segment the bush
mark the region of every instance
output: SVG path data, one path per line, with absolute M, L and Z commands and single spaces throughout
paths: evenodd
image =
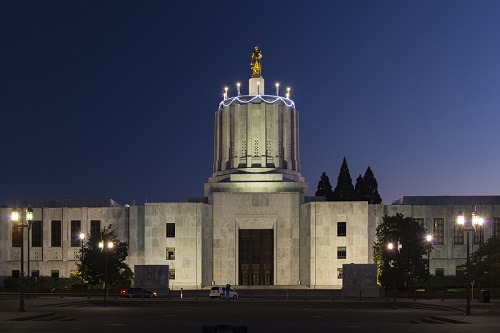
M 67 278 L 53 278 L 49 276 L 41 276 L 36 278 L 31 276 L 30 281 L 31 289 L 43 290 L 47 290 L 49 291 L 54 289 L 69 288 L 77 284 L 81 286 L 81 281 L 78 279 L 73 277 Z M 5 288 L 19 288 L 19 278 L 5 277 L 4 284 Z M 27 286 L 28 278 L 25 278 L 25 286 Z
M 466 282 L 464 276 L 445 276 L 443 277 L 431 275 L 429 279 L 425 281 L 419 281 L 417 288 L 420 289 L 424 289 L 427 291 L 445 291 L 449 288 L 466 288 Z

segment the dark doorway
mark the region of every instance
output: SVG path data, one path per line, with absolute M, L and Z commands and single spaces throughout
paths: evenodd
M 273 285 L 274 278 L 273 274 L 274 250 L 273 229 L 244 229 L 239 231 L 239 285 Z

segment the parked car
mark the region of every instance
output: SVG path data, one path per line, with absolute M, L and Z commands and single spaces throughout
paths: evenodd
M 156 292 L 147 290 L 142 288 L 129 288 L 121 291 L 122 296 L 131 298 L 132 297 L 138 297 L 153 298 L 158 296 Z
M 218 286 L 219 287 L 215 286 L 216 287 L 212 287 L 209 293 L 209 297 L 212 299 L 217 298 L 221 298 L 221 299 L 225 298 L 226 292 L 226 287 Z M 237 299 L 238 297 L 238 295 L 235 289 L 230 288 L 229 294 L 229 298 L 232 299 Z

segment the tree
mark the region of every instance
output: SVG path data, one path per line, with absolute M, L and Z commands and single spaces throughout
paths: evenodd
M 86 283 L 92 286 L 98 285 L 104 282 L 105 276 L 105 263 L 107 260 L 108 285 L 116 287 L 128 287 L 133 277 L 133 273 L 125 261 L 128 255 L 128 247 L 127 243 L 118 240 L 115 230 L 111 230 L 111 225 L 103 229 L 97 234 L 90 234 L 84 245 L 81 263 L 77 263 L 77 272 L 79 276 L 83 278 Z M 111 241 L 115 244 L 112 249 L 102 250 L 98 247 L 101 240 L 106 244 Z
M 382 200 L 378 192 L 378 184 L 372 171 L 369 165 L 363 178 L 361 193 L 360 199 L 368 201 L 369 204 L 381 204 Z
M 397 288 L 401 290 L 405 287 L 413 288 L 416 282 L 420 280 L 424 280 L 429 277 L 427 262 L 423 257 L 429 249 L 428 245 L 425 240 L 427 230 L 416 222 L 413 218 L 405 217 L 399 213 L 394 216 L 385 216 L 382 223 L 377 226 L 376 231 L 376 241 L 373 247 L 373 253 L 374 261 L 378 267 L 378 279 L 380 284 L 384 287 L 392 287 L 395 279 L 396 279 Z M 393 243 L 396 248 L 392 251 L 388 250 L 388 243 Z M 398 250 L 397 243 L 401 246 Z
M 318 183 L 317 190 L 315 196 L 323 196 L 327 198 L 331 197 L 332 193 L 332 187 L 330 183 L 329 178 L 326 174 L 326 172 L 323 172 Z
M 363 200 L 365 189 L 364 190 L 365 185 L 364 184 L 364 180 L 360 173 L 356 180 L 355 189 L 355 193 L 358 200 Z
M 478 286 L 487 287 L 500 287 L 500 238 L 489 238 L 478 250 L 472 253 L 470 261 L 470 266 L 471 280 L 474 280 Z M 468 266 L 465 264 L 459 266 L 465 274 Z
M 352 181 L 345 157 L 344 158 L 339 173 L 337 184 L 332 194 L 331 201 L 353 201 L 357 199 Z

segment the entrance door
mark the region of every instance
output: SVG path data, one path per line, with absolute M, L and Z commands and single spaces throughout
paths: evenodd
M 274 280 L 273 274 L 274 250 L 273 229 L 241 229 L 239 233 L 239 285 L 272 285 Z

